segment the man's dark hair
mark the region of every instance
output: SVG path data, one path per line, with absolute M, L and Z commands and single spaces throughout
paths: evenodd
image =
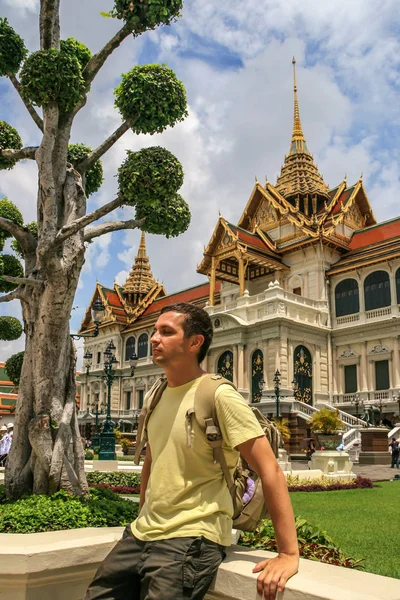
M 184 315 L 183 328 L 185 337 L 189 337 L 193 335 L 200 334 L 204 336 L 204 341 L 197 356 L 199 365 L 204 360 L 211 343 L 213 335 L 213 329 L 210 317 L 204 309 L 189 303 L 181 302 L 177 302 L 166 306 L 162 309 L 160 314 L 168 312 L 176 312 Z

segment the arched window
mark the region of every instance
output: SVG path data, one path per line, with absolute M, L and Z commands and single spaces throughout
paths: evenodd
M 337 284 L 335 291 L 335 297 L 336 317 L 357 313 L 359 312 L 359 290 L 357 281 L 354 279 L 346 279 Z
M 365 310 L 367 311 L 391 305 L 391 301 L 390 284 L 388 272 L 384 271 L 375 271 L 366 277 L 364 284 Z
M 400 267 L 396 272 L 395 278 L 396 284 L 396 291 L 397 303 L 400 304 Z
M 225 351 L 220 357 L 218 361 L 218 366 L 217 371 L 224 377 L 229 380 L 233 382 L 233 355 L 231 351 Z
M 135 338 L 133 337 L 129 337 L 126 343 L 125 352 L 125 361 L 129 361 L 132 355 L 135 354 Z
M 299 345 L 294 351 L 294 374 L 295 396 L 296 399 L 311 405 L 313 404 L 312 397 L 312 361 L 310 352 L 305 346 Z
M 263 361 L 263 354 L 261 350 L 258 349 L 253 352 L 251 364 L 252 374 L 252 402 L 260 402 L 262 394 L 262 390 L 260 390 L 260 381 L 263 380 L 263 372 L 264 368 Z
M 148 352 L 148 336 L 146 333 L 142 333 L 144 334 L 141 334 L 138 340 L 138 357 L 139 359 L 147 356 Z

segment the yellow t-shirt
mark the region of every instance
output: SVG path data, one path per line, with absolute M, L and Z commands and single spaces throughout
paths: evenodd
M 144 504 L 137 519 L 132 524 L 132 533 L 142 541 L 151 541 L 176 537 L 203 536 L 210 540 L 225 546 L 231 545 L 232 514 L 233 510 L 231 497 L 219 463 L 214 464 L 212 450 L 193 416 L 192 423 L 191 446 L 187 446 L 186 411 L 194 406 L 194 395 L 201 377 L 181 386 L 166 388 L 148 423 L 148 434 L 152 457 L 151 469 Z M 233 473 L 239 454 L 234 448 L 245 441 L 264 435 L 262 428 L 241 395 L 229 385 L 220 385 L 215 396 L 216 411 L 223 438 L 223 449 L 228 466 Z

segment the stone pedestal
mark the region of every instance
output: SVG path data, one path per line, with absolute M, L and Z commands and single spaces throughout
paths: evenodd
M 388 429 L 380 427 L 370 427 L 361 429 L 361 451 L 359 455 L 359 465 L 390 465 L 391 461 L 391 456 L 388 450 Z
M 279 449 L 278 463 L 284 472 L 285 471 L 291 471 L 291 465 L 288 454 L 286 450 L 282 448 Z
M 353 463 L 350 461 L 348 453 L 343 451 L 321 451 L 319 450 L 314 452 L 308 465 L 311 470 L 320 469 L 325 477 L 332 479 L 346 479 L 351 480 L 356 478 L 356 475 L 351 471 Z
M 118 471 L 118 461 L 116 460 L 95 460 L 97 461 L 93 461 L 93 470 L 106 472 L 111 471 Z
M 116 444 L 115 448 L 115 452 L 117 459 L 124 456 L 122 448 L 122 446 L 118 444 Z

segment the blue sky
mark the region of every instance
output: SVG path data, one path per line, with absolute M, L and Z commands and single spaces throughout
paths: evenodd
M 112 56 L 95 82 L 87 107 L 79 114 L 71 140 L 96 146 L 121 124 L 120 118 L 113 106 L 113 90 L 122 74 L 138 63 L 154 62 L 167 63 L 184 83 L 188 93 L 189 117 L 176 127 L 156 136 L 136 136 L 128 132 L 103 159 L 105 181 L 99 192 L 90 198 L 89 209 L 111 200 L 116 190 L 115 174 L 127 150 L 158 144 L 167 147 L 181 160 L 186 174 L 182 194 L 190 205 L 193 219 L 189 230 L 179 238 L 168 240 L 158 236 L 147 236 L 147 246 L 154 275 L 165 284 L 168 293 L 200 283 L 205 279 L 195 272 L 220 212 L 229 220 L 237 221 L 248 199 L 256 175 L 262 183 L 266 175 L 274 183 L 290 142 L 293 110 L 292 55 L 296 56 L 301 117 L 308 145 L 327 183 L 334 188 L 347 173 L 348 183 L 356 182 L 362 172 L 368 195 L 378 220 L 390 219 L 400 214 L 398 198 L 400 169 L 399 150 L 400 36 L 400 13 L 397 0 L 370 2 L 363 0 L 293 0 L 286 2 L 274 0 L 188 0 L 184 3 L 183 18 L 175 24 L 127 41 Z M 97 280 L 111 287 L 115 280 L 123 284 L 136 254 L 141 232 L 116 232 L 99 239 L 89 248 L 72 312 L 71 329 L 78 329 Z M 112 0 L 61 0 L 62 37 L 74 36 L 95 51 L 102 47 L 120 26 L 119 22 L 101 17 L 99 13 L 112 7 Z M 22 209 L 27 223 L 35 219 L 36 169 L 33 163 L 19 165 L 10 172 L 0 172 L 0 197 L 7 195 Z M 0 11 L 24 38 L 30 51 L 38 48 L 38 0 L 2 0 Z M 9 82 L 3 79 L 0 83 L 0 118 L 17 127 L 26 145 L 38 143 L 38 132 Z M 0 360 L 23 348 L 23 339 L 0 346 Z M 0 314 L 19 314 L 20 310 L 16 302 L 0 305 Z M 114 214 L 131 216 L 129 208 Z

